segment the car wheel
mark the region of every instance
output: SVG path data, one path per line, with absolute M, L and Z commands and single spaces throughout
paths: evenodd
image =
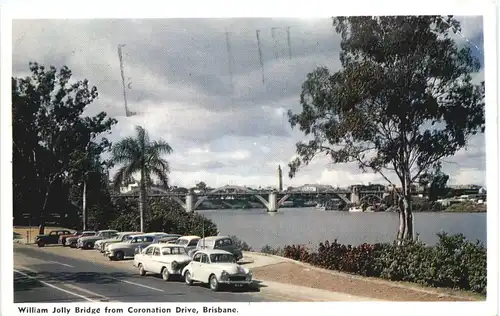
M 162 277 L 164 281 L 168 281 L 170 279 L 170 275 L 167 268 L 165 267 L 164 267 L 161 272 Z
M 37 243 L 38 247 L 44 247 L 45 245 L 46 244 L 42 241 L 40 241 Z
M 115 253 L 115 257 L 117 261 L 118 260 L 119 261 L 124 259 L 124 253 L 120 251 L 119 251 Z
M 142 264 L 139 264 L 139 275 L 141 276 L 145 276 L 146 274 L 146 270 L 145 272 L 144 268 Z
M 215 275 L 211 275 L 209 279 L 209 285 L 211 290 L 214 291 L 218 291 L 219 289 L 219 283 Z
M 194 283 L 193 282 L 191 278 L 191 275 L 189 271 L 186 271 L 184 275 L 185 281 L 186 284 L 190 286 Z

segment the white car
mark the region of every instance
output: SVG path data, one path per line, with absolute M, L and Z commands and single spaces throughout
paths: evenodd
M 182 274 L 184 276 L 186 284 L 191 285 L 195 282 L 208 283 L 211 290 L 218 291 L 221 285 L 244 286 L 249 286 L 252 282 L 252 275 L 251 271 L 237 264 L 232 253 L 222 250 L 202 250 L 195 253 L 191 262 L 183 269 Z
M 144 249 L 141 253 L 136 254 L 134 257 L 134 266 L 139 267 L 139 273 L 142 277 L 148 272 L 162 275 L 163 280 L 168 281 L 171 275 L 182 275 L 183 268 L 191 261 L 191 257 L 188 255 L 183 247 L 173 244 L 152 244 Z

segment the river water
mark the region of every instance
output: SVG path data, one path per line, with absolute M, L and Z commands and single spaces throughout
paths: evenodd
M 221 235 L 234 235 L 246 242 L 256 250 L 260 250 L 264 245 L 279 246 L 294 244 L 307 244 L 315 246 L 326 240 L 332 241 L 337 238 L 340 243 L 356 245 L 364 243 L 391 242 L 396 238 L 399 220 L 397 213 L 390 212 L 368 213 L 331 212 L 319 211 L 314 208 L 280 208 L 277 213 L 268 213 L 263 209 L 229 210 L 202 210 L 196 211 L 213 220 L 217 225 Z M 431 246 L 438 241 L 437 233 L 446 232 L 451 234 L 462 233 L 469 240 L 481 240 L 486 246 L 486 213 L 414 213 L 415 228 L 421 240 Z

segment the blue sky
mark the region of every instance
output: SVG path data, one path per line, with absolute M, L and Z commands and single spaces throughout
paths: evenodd
M 276 170 L 279 163 L 287 174 L 287 163 L 295 154 L 295 143 L 304 138 L 301 133 L 290 128 L 286 116 L 287 109 L 300 110 L 299 97 L 301 85 L 308 73 L 318 66 L 326 66 L 334 70 L 339 68 L 339 38 L 334 31 L 329 18 L 319 19 L 280 19 L 100 20 L 19 20 L 13 22 L 13 76 L 26 76 L 29 61 L 60 67 L 66 64 L 77 78 L 88 78 L 99 90 L 100 98 L 86 110 L 89 115 L 104 110 L 119 120 L 110 139 L 116 140 L 133 133 L 134 125 L 140 124 L 146 127 L 153 138 L 162 138 L 171 143 L 175 153 L 169 158 L 172 168 L 172 181 L 173 185 L 191 186 L 199 180 L 216 187 L 228 184 L 256 186 L 277 185 Z M 331 165 L 326 159 L 318 159 L 291 180 L 285 178 L 285 186 L 309 183 L 318 183 L 344 186 L 357 183 L 386 183 L 377 174 L 363 174 L 353 165 Z M 484 134 L 473 138 L 470 146 L 444 161 L 444 171 L 450 174 L 452 184 L 485 183 L 485 163 Z M 462 36 L 457 36 L 457 40 L 466 45 L 465 37 L 482 49 L 482 17 L 458 17 L 462 24 Z M 124 44 L 124 72 L 131 89 L 127 89 L 129 108 L 140 115 L 125 118 L 117 48 L 117 44 Z M 259 33 L 264 69 L 265 82 L 263 84 L 256 37 L 257 28 Z M 292 58 L 290 58 L 286 31 L 289 26 Z M 227 55 L 226 30 L 228 34 L 232 58 Z M 483 79 L 483 70 L 474 76 L 477 83 Z M 475 55 L 482 59 L 482 54 L 472 47 Z M 231 61 L 231 76 L 228 70 Z

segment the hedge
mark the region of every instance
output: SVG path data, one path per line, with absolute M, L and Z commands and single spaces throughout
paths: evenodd
M 339 244 L 337 241 L 320 243 L 317 251 L 312 251 L 301 245 L 285 246 L 284 251 L 284 257 L 308 263 L 318 267 L 371 277 L 378 277 L 394 281 L 401 281 L 412 282 L 428 286 L 454 288 L 486 294 L 487 275 L 486 262 L 486 247 L 480 242 L 473 243 L 467 240 L 462 234 L 451 235 L 442 232 L 439 236 L 439 242 L 434 246 L 428 246 L 418 241 L 403 245 L 391 244 L 364 244 L 357 246 Z

